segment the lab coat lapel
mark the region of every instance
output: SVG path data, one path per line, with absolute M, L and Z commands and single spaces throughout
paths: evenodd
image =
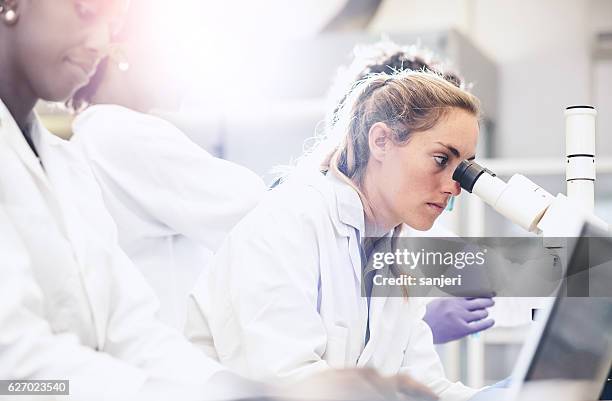
M 370 300 L 370 338 L 357 363 L 357 367 L 364 367 L 371 363 L 378 365 L 376 359 L 380 358 L 385 359 L 389 354 L 390 349 L 394 344 L 394 338 L 399 338 L 398 334 L 396 330 L 397 324 L 401 319 L 400 313 L 402 309 L 401 304 L 405 300 L 398 298 L 375 297 Z
M 51 186 L 41 165 L 38 159 L 33 152 L 23 135 L 21 130 L 4 104 L 0 100 L 0 128 L 4 139 L 15 152 L 31 174 L 38 184 L 48 191 L 52 191 Z
M 53 185 L 60 208 L 60 219 L 65 228 L 65 233 L 71 245 L 80 277 L 91 306 L 99 347 L 103 348 L 109 310 L 110 294 L 100 288 L 109 288 L 105 282 L 108 278 L 105 273 L 105 269 L 97 264 L 105 262 L 97 255 L 89 255 L 87 251 L 93 247 L 89 242 L 93 240 L 86 231 L 86 225 L 95 226 L 97 222 L 82 218 L 77 200 L 83 193 L 87 192 L 89 183 L 86 179 L 80 180 L 86 166 L 79 162 L 69 148 L 70 144 L 47 131 L 37 119 L 32 129 L 34 142 L 47 174 L 49 182 Z M 90 200 L 95 203 L 95 198 Z
M 401 317 L 401 303 L 405 300 L 397 298 L 391 299 L 381 293 L 377 293 L 370 301 L 370 310 L 369 314 L 370 324 L 370 338 L 357 362 L 358 367 L 365 366 L 376 358 L 387 358 L 387 352 L 393 345 L 392 337 L 397 323 Z M 327 174 L 333 183 L 337 204 L 338 215 L 340 222 L 353 228 L 348 230 L 349 242 L 349 251 L 356 278 L 361 287 L 363 269 L 360 243 L 365 235 L 365 226 L 363 206 L 360 198 L 356 191 L 333 175 Z M 392 248 L 392 242 L 390 236 L 381 243 L 381 247 L 376 251 L 390 252 Z M 367 311 L 367 301 L 364 296 L 363 301 L 364 311 Z M 386 286 L 378 289 L 385 291 Z
M 340 222 L 352 229 L 344 230 L 349 242 L 349 253 L 355 276 L 357 282 L 361 285 L 362 277 L 362 258 L 360 252 L 361 247 L 360 242 L 365 231 L 364 215 L 363 206 L 360 198 L 356 191 L 331 173 L 328 173 L 327 178 L 331 180 L 335 192 L 338 217 Z
M 21 130 L 4 104 L 0 100 L 0 131 L 2 137 L 13 150 L 31 175 L 34 182 L 38 188 L 49 210 L 55 219 L 61 232 L 68 239 L 65 225 L 62 216 L 61 208 L 57 200 L 55 192 L 41 163 L 32 150 L 23 135 Z M 32 117 L 33 131 L 38 128 L 34 127 L 38 124 L 37 118 L 34 114 Z
M 370 301 L 369 318 L 369 325 L 370 335 L 369 340 L 358 362 L 358 366 L 366 366 L 375 355 L 387 355 L 386 351 L 392 343 L 390 336 L 393 332 L 398 313 L 398 306 L 397 299 L 388 299 L 394 294 L 389 291 L 389 287 L 374 287 Z M 392 252 L 392 237 L 386 237 L 378 241 L 375 247 L 370 253 L 377 252 Z M 392 275 L 387 266 L 378 273 L 387 276 Z M 371 265 L 365 268 L 371 270 Z
M 73 251 L 79 264 L 83 264 L 83 248 L 79 242 L 83 240 L 82 236 L 77 235 L 76 230 L 75 223 L 82 225 L 84 222 L 76 220 L 70 216 L 75 212 L 73 207 L 67 206 L 72 204 L 69 194 L 73 193 L 78 187 L 78 183 L 73 182 L 73 175 L 69 169 L 69 158 L 62 157 L 60 145 L 62 140 L 49 132 L 46 129 L 36 118 L 32 124 L 32 138 L 40 158 L 41 162 L 44 167 L 47 179 L 54 193 L 56 200 L 59 205 L 58 220 L 62 226 L 65 234 L 69 240 L 73 245 Z M 68 182 L 70 187 L 65 187 Z

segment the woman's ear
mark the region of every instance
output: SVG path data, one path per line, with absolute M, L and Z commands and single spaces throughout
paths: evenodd
M 378 122 L 371 126 L 368 136 L 368 141 L 371 157 L 378 161 L 382 161 L 392 144 L 392 131 L 386 123 Z

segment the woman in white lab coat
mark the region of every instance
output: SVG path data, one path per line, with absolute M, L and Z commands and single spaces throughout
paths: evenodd
M 43 127 L 33 109 L 38 100 L 63 101 L 88 80 L 100 59 L 106 54 L 114 27 L 119 23 L 126 4 L 121 0 L 63 0 L 49 1 L 5 0 L 0 3 L 0 218 L 3 245 L 11 238 L 11 252 L 2 252 L 1 274 L 10 278 L 17 274 L 14 305 L 2 303 L 0 339 L 0 376 L 4 379 L 69 379 L 71 400 L 133 399 L 149 390 L 149 395 L 168 399 L 168 393 L 178 394 L 181 389 L 196 398 L 203 398 L 210 389 L 208 380 L 225 369 L 198 352 L 176 331 L 161 323 L 156 316 L 158 303 L 153 292 L 117 243 L 116 228 L 104 206 L 99 188 L 87 164 L 73 145 L 52 135 Z M 14 313 L 7 318 L 4 314 L 7 309 Z
M 362 273 L 369 251 L 360 244 L 364 238 L 389 236 L 405 223 L 418 230 L 428 230 L 443 210 L 450 196 L 459 194 L 460 186 L 452 180 L 452 172 L 461 161 L 474 156 L 478 133 L 478 100 L 435 74 L 407 72 L 395 75 L 378 75 L 366 79 L 355 88 L 344 103 L 339 120 L 327 139 L 292 174 L 287 181 L 269 193 L 255 209 L 232 230 L 211 263 L 209 271 L 200 277 L 192 295 L 186 330 L 188 337 L 202 349 L 239 373 L 257 379 L 282 378 L 290 380 L 331 368 L 350 367 L 372 367 L 384 374 L 409 374 L 429 387 L 443 399 L 462 400 L 469 398 L 477 391 L 446 379 L 433 345 L 431 332 L 423 320 L 424 305 L 412 298 L 361 297 Z
M 456 86 L 463 89 L 467 87 L 463 78 L 437 58 L 434 53 L 422 47 L 414 45 L 408 46 L 401 46 L 385 38 L 377 43 L 358 46 L 354 49 L 354 58 L 350 65 L 340 68 L 329 96 L 335 107 L 326 119 L 327 129 L 332 129 L 339 117 L 338 109 L 356 82 L 373 73 L 392 73 L 406 70 L 419 71 L 431 71 L 439 74 L 446 80 Z M 495 321 L 489 318 L 488 308 L 494 305 L 493 299 L 489 296 L 474 298 L 452 297 L 448 296 L 434 299 L 427 303 L 426 311 L 423 319 L 431 329 L 435 344 L 441 344 L 460 339 L 468 335 L 482 331 L 492 327 Z M 457 235 L 437 223 L 430 230 L 424 231 L 415 230 L 408 226 L 404 227 L 401 235 L 433 237 L 453 237 Z
M 164 36 L 155 17 L 155 4 L 147 0 L 133 1 L 119 38 L 120 56 L 104 60 L 88 85 L 77 91 L 70 104 L 77 110 L 89 105 L 74 121 L 72 141 L 80 145 L 102 190 L 106 205 L 117 225 L 120 244 L 154 289 L 160 300 L 160 316 L 167 323 L 182 330 L 185 320 L 187 297 L 198 275 L 229 230 L 255 205 L 266 190 L 263 180 L 246 168 L 215 157 L 193 142 L 178 128 L 169 122 L 149 113 L 153 110 L 177 110 L 181 100 L 181 67 L 173 53 L 174 43 L 159 42 Z

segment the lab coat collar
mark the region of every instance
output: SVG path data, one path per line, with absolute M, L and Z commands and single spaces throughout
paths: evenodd
M 68 239 L 68 234 L 67 229 L 62 217 L 63 216 L 62 209 L 57 200 L 57 197 L 43 164 L 44 160 L 43 155 L 46 153 L 42 141 L 45 136 L 52 136 L 44 128 L 40 122 L 35 112 L 30 113 L 28 122 L 31 139 L 38 153 L 41 158 L 39 159 L 30 147 L 18 125 L 4 103 L 0 99 L 0 136 L 13 150 L 28 170 L 39 187 L 42 195 L 45 199 L 50 212 L 55 216 L 60 230 L 63 235 Z
M 61 205 L 61 200 L 66 194 L 56 190 L 52 177 L 69 177 L 66 169 L 73 168 L 70 157 L 64 152 L 57 156 L 55 149 L 66 141 L 52 134 L 43 126 L 35 112 L 31 113 L 28 119 L 30 137 L 39 157 L 34 153 L 13 117 L 2 101 L 0 101 L 0 130 L 1 136 L 11 147 L 38 183 L 42 195 L 45 199 L 50 212 L 55 216 L 59 229 L 66 238 L 71 239 L 70 230 L 65 217 L 66 210 Z
M 357 242 L 361 242 L 365 236 L 365 216 L 362 201 L 355 189 L 335 175 L 330 172 L 325 176 L 335 195 L 337 215 L 340 222 L 344 227 L 344 231 L 349 238 L 349 252 L 357 281 L 361 286 L 363 270 L 362 258 L 366 256 L 361 254 L 362 244 Z M 392 341 L 395 326 L 400 319 L 403 300 L 398 298 L 390 300 L 382 294 L 378 294 L 370 300 L 370 339 L 358 360 L 357 366 L 361 367 L 366 366 L 378 355 L 384 354 L 386 349 Z M 377 251 L 390 251 L 392 247 L 392 236 L 399 234 L 399 230 L 392 230 L 385 234 L 386 238 L 378 243 Z M 353 235 L 345 228 L 349 226 L 356 230 L 357 236 Z M 363 306 L 367 310 L 366 301 L 363 297 Z M 388 270 L 385 274 L 390 275 Z
M 349 238 L 351 258 L 358 282 L 361 283 L 361 277 L 364 268 L 363 264 L 365 255 L 361 254 L 363 250 L 363 241 L 366 237 L 365 224 L 365 215 L 362 201 L 356 190 L 350 185 L 334 174 L 330 172 L 325 177 L 331 184 L 336 200 L 336 205 L 337 216 L 341 227 L 337 227 L 338 231 Z M 383 235 L 390 239 L 395 231 L 391 230 Z M 355 231 L 357 235 L 351 235 L 351 231 L 346 228 L 351 226 Z M 390 245 L 390 241 L 384 241 Z M 359 253 L 355 252 L 359 249 Z
M 360 238 L 362 238 L 365 234 L 364 208 L 361 199 L 356 190 L 347 183 L 343 181 L 332 172 L 328 172 L 326 178 L 330 180 L 336 199 L 338 217 L 341 222 L 352 227 L 358 231 Z
M 64 235 L 72 245 L 76 263 L 79 269 L 79 273 L 88 298 L 92 306 L 92 314 L 99 348 L 103 348 L 106 336 L 105 332 L 107 324 L 105 320 L 108 315 L 108 309 L 109 301 L 106 294 L 95 290 L 105 279 L 104 274 L 104 269 L 94 268 L 95 264 L 90 263 L 90 258 L 88 252 L 87 237 L 83 235 L 79 226 L 83 224 L 80 215 L 76 212 L 75 208 L 67 205 L 74 205 L 75 190 L 79 193 L 89 193 L 85 186 L 90 182 L 87 165 L 73 144 L 53 134 L 46 129 L 37 116 L 33 113 L 31 121 L 30 134 L 42 164 L 41 172 L 49 184 L 49 189 L 53 196 L 49 200 L 49 206 L 57 217 L 57 222 Z M 28 145 L 28 150 L 33 154 Z
M 0 130 L 2 138 L 11 146 L 25 165 L 38 181 L 50 189 L 50 185 L 39 160 L 30 147 L 17 123 L 4 103 L 0 99 Z M 38 119 L 34 112 L 30 115 L 31 133 L 32 139 L 36 146 L 36 139 L 38 128 Z
M 73 204 L 73 193 L 76 182 L 66 179 L 71 176 L 74 180 L 75 173 L 82 173 L 85 167 L 79 160 L 75 151 L 69 142 L 58 137 L 47 130 L 38 118 L 34 115 L 31 121 L 30 134 L 40 159 L 40 163 L 44 169 L 43 174 L 49 183 L 54 200 L 58 205 L 54 212 L 58 217 L 57 221 L 69 241 L 78 245 L 82 240 L 78 227 L 82 223 L 80 218 L 73 216 L 74 212 L 70 207 L 60 206 Z M 86 260 L 83 251 L 86 247 L 75 245 L 74 250 L 77 259 L 81 264 Z
M 331 183 L 332 190 L 335 196 L 336 210 L 339 223 L 337 227 L 339 233 L 347 237 L 349 241 L 349 253 L 356 281 L 360 286 L 362 281 L 363 256 L 361 242 L 365 234 L 364 211 L 361 199 L 355 189 L 347 183 L 343 181 L 332 172 L 328 172 L 325 178 Z
M 51 133 L 40 121 L 38 117 L 35 114 L 30 124 L 31 124 L 30 134 L 35 147 L 40 159 L 42 165 L 45 170 L 47 170 L 46 166 L 54 164 L 65 165 L 72 165 L 73 163 L 72 157 L 68 156 L 72 154 L 67 149 L 69 146 L 67 141 Z M 56 161 L 57 156 L 55 155 L 58 151 L 61 153 L 60 161 Z
M 54 147 L 63 145 L 66 141 L 53 134 L 46 129 L 37 117 L 32 120 L 31 124 L 32 138 L 35 144 L 37 150 L 38 152 L 39 146 L 41 149 L 47 146 L 52 146 Z
M 363 204 L 361 198 L 355 189 L 336 175 L 330 172 L 326 175 L 332 184 L 333 190 L 336 196 L 336 201 L 338 216 L 340 222 L 352 227 L 357 230 L 361 239 L 366 238 L 365 221 L 365 213 Z M 395 229 L 386 232 L 375 234 L 369 234 L 370 236 L 385 237 L 390 237 L 394 235 Z

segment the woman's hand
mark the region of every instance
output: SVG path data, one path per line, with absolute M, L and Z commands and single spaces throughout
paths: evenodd
M 427 305 L 425 315 L 422 319 L 430 326 L 433 336 L 434 344 L 440 344 L 459 339 L 471 334 L 485 330 L 493 326 L 495 322 L 493 319 L 485 319 L 489 316 L 486 308 L 494 306 L 494 302 L 491 297 L 471 298 L 465 298 L 454 297 L 450 298 L 439 298 L 432 301 Z

